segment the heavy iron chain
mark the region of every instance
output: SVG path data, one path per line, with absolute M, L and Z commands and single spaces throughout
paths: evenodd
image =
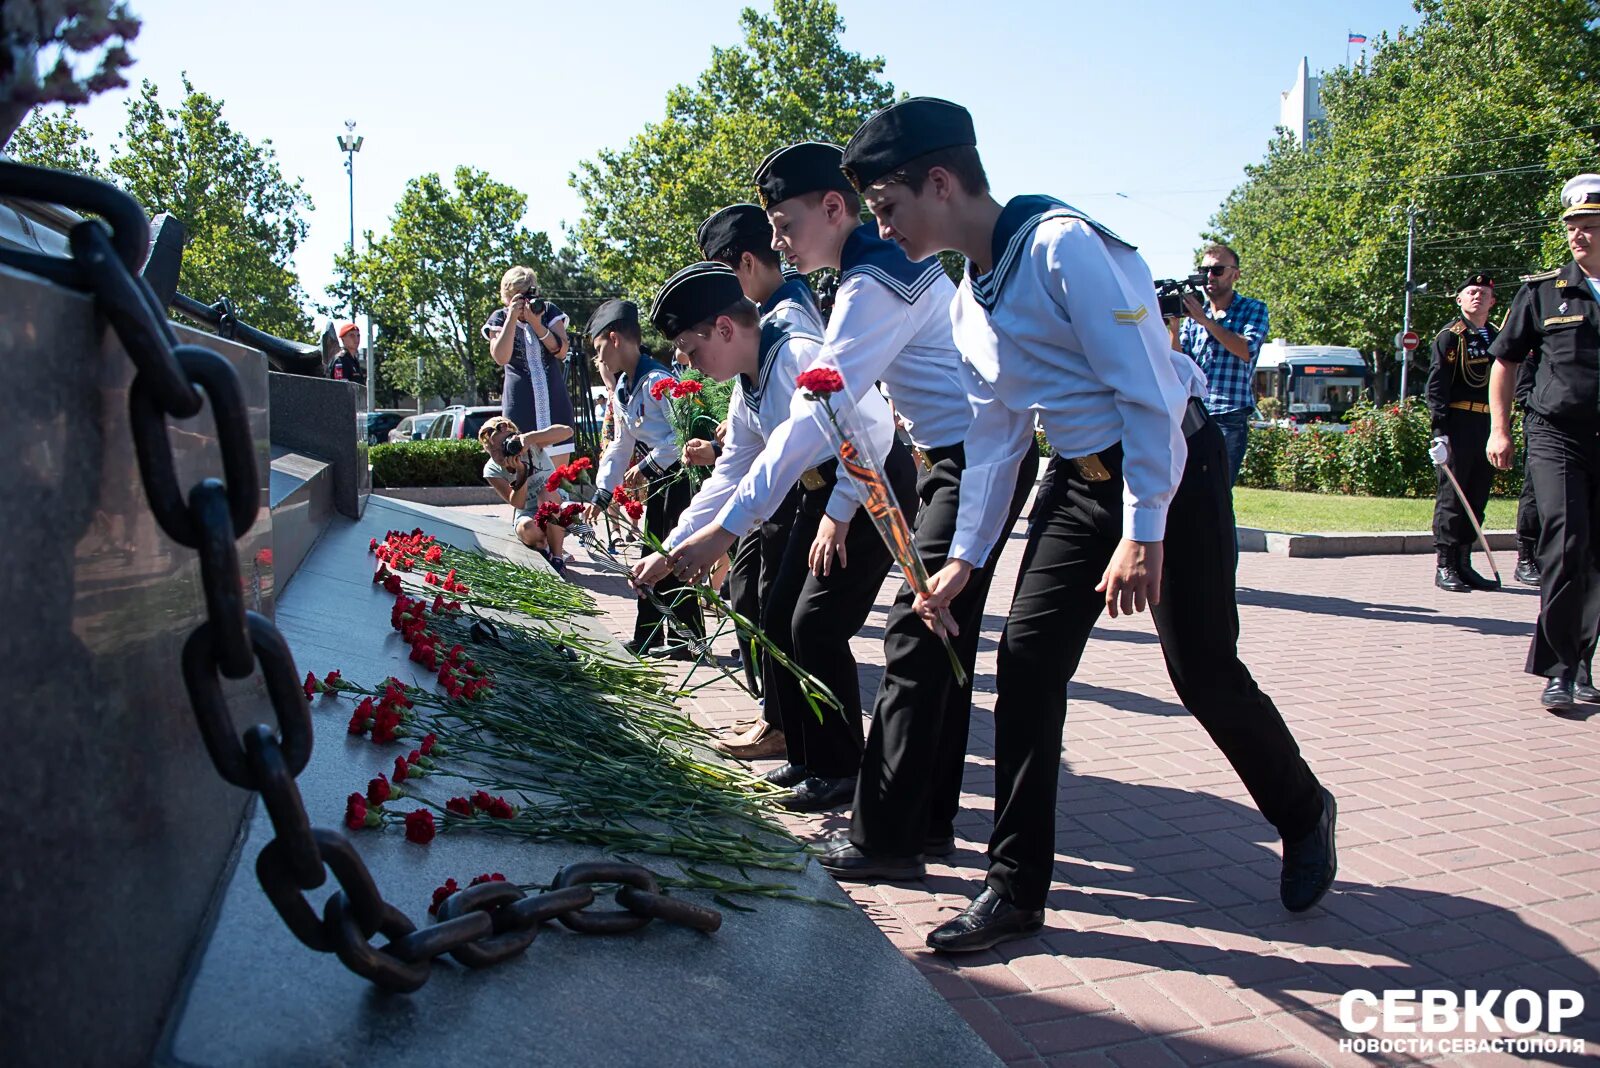
M 411 993 L 428 981 L 434 959 L 446 953 L 470 968 L 486 967 L 525 952 L 544 922 L 554 919 L 581 933 L 624 933 L 660 918 L 710 933 L 722 923 L 718 911 L 663 895 L 651 871 L 625 862 L 570 865 L 557 874 L 551 891 L 529 896 L 513 883 L 491 882 L 458 891 L 440 905 L 440 921 L 422 930 L 383 898 L 362 858 L 342 832 L 312 826 L 295 781 L 312 754 L 313 729 L 309 706 L 288 644 L 270 619 L 245 607 L 235 541 L 249 531 L 259 511 L 260 487 L 249 422 L 237 373 L 225 358 L 202 347 L 180 344 L 154 292 L 139 274 L 149 243 L 148 219 L 136 201 L 112 187 L 84 176 L 0 162 L 0 192 L 98 214 L 70 230 L 71 259 L 0 249 L 0 262 L 89 293 L 137 368 L 128 404 L 136 454 L 151 511 L 168 537 L 199 554 L 207 614 L 182 649 L 181 669 L 201 736 L 217 772 L 232 785 L 260 793 L 275 834 L 256 859 L 261 886 L 290 931 L 311 950 L 335 953 L 348 968 L 383 988 Z M 202 394 L 211 404 L 225 478 L 200 480 L 185 495 L 178 483 L 165 420 L 191 418 L 202 409 Z M 259 666 L 278 729 L 260 723 L 236 734 L 220 678 L 248 678 Z M 595 899 L 594 883 L 618 883 L 619 910 L 584 912 Z M 330 868 L 340 888 L 318 914 L 304 894 L 323 885 Z M 371 944 L 380 931 L 388 942 Z

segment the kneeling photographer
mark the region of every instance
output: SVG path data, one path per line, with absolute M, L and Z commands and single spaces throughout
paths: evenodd
M 508 418 L 501 416 L 487 420 L 479 431 L 479 440 L 489 456 L 483 468 L 483 477 L 513 509 L 512 523 L 519 540 L 525 545 L 544 554 L 560 574 L 564 572 L 564 562 L 549 552 L 545 536 L 535 520 L 542 483 L 554 469 L 554 464 L 545 451 L 545 446 L 566 440 L 572 433 L 571 427 L 560 423 L 524 433 Z

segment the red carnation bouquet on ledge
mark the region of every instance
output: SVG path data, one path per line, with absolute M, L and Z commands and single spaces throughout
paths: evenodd
M 930 578 L 915 547 L 913 536 L 880 462 L 855 442 L 869 439 L 839 370 L 819 365 L 801 373 L 795 381 L 809 399 L 821 405 L 825 418 L 818 420 L 832 441 L 842 469 L 860 488 L 864 496 L 864 509 L 912 588 L 921 595 L 928 595 Z M 940 633 L 959 685 L 966 685 L 966 675 L 947 634 Z
M 594 464 L 589 457 L 580 457 L 571 463 L 557 467 L 546 480 L 545 489 L 549 492 L 564 491 L 570 493 L 575 493 L 578 487 L 592 484 L 592 479 L 588 473 Z

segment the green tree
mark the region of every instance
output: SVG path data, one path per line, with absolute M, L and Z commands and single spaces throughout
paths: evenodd
M 1450 297 L 1465 274 L 1482 268 L 1496 274 L 1504 303 L 1514 294 L 1517 275 L 1560 263 L 1566 256 L 1556 218 L 1559 187 L 1572 174 L 1592 169 L 1600 141 L 1600 36 L 1595 27 L 1600 7 L 1594 0 L 1418 0 L 1419 24 L 1379 40 L 1367 65 L 1328 72 L 1321 88 L 1327 118 L 1304 146 L 1282 132 L 1213 217 L 1210 235 L 1238 248 L 1245 273 L 1241 288 L 1270 303 L 1274 334 L 1300 342 L 1342 343 L 1381 353 L 1387 373 L 1393 334 L 1402 322 L 1408 205 L 1425 212 L 1416 238 L 1414 277 L 1430 289 L 1413 299 L 1412 326 L 1426 337 L 1456 314 Z
M 92 145 L 87 130 L 77 121 L 75 108 L 68 106 L 59 111 L 37 108 L 29 115 L 28 120 L 13 135 L 5 150 L 17 161 L 31 165 L 79 173 L 102 180 L 108 180 L 110 176 L 102 166 L 99 154 Z
M 502 273 L 513 265 L 531 266 L 540 276 L 542 288 L 581 325 L 578 308 L 565 298 L 570 286 L 587 284 L 573 256 L 556 257 L 547 234 L 528 230 L 521 222 L 526 210 L 526 195 L 478 170 L 463 166 L 455 170 L 452 189 L 434 172 L 410 180 L 391 217 L 391 231 L 353 259 L 343 252 L 335 263 L 338 279 L 330 291 L 347 305 L 353 284 L 357 307 L 370 311 L 380 336 L 380 384 L 416 392 L 420 357 L 422 393 L 480 403 L 501 383 L 503 372 L 493 361 L 480 331 L 485 318 L 501 304 L 498 288 Z
M 844 141 L 871 112 L 894 101 L 893 87 L 882 77 L 883 61 L 845 50 L 839 40 L 844 24 L 831 0 L 775 0 L 770 17 L 748 8 L 740 14 L 744 45 L 712 49 L 711 63 L 693 88 L 679 85 L 668 94 L 664 119 L 647 125 L 622 151 L 602 151 L 596 160 L 583 163 L 571 181 L 586 205 L 574 235 L 603 285 L 644 305 L 670 273 L 699 257 L 693 238 L 697 225 L 717 208 L 755 198 L 751 177 L 760 160 L 774 148 L 804 140 Z
M 227 296 L 235 302 L 242 319 L 254 326 L 288 338 L 309 339 L 312 326 L 303 309 L 305 298 L 291 260 L 308 229 L 301 213 L 313 208 L 298 179 L 291 181 L 282 175 L 271 140 L 253 142 L 222 118 L 223 101 L 195 89 L 185 75 L 183 100 L 176 108 L 162 108 L 156 87 L 146 79 L 137 97 L 131 98 L 121 147 L 108 166 L 126 190 L 152 214 L 170 211 L 189 231 L 179 282 L 182 292 L 208 303 Z

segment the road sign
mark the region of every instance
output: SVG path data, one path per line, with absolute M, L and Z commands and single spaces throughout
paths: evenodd
M 1420 343 L 1420 336 L 1415 331 L 1403 331 L 1396 334 L 1394 339 L 1396 347 L 1407 352 L 1416 351 Z

